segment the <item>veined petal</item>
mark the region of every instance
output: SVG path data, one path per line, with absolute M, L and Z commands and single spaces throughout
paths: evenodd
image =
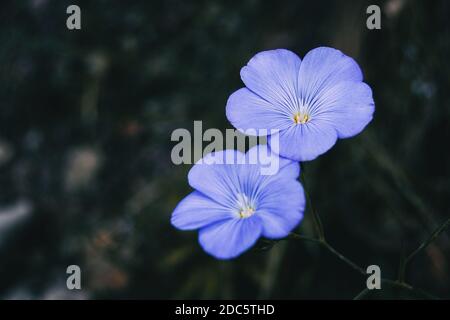
M 256 145 L 247 151 L 245 158 L 245 163 L 258 163 L 261 172 L 261 168 L 266 168 L 273 167 L 277 166 L 277 170 L 273 173 L 278 175 L 276 177 L 289 177 L 297 179 L 300 173 L 300 167 L 298 163 L 289 159 L 280 156 L 276 153 L 267 145 Z
M 303 161 L 310 161 L 329 150 L 335 143 L 337 139 L 337 131 L 331 123 L 317 119 L 314 119 L 305 124 L 294 126 L 286 130 L 281 131 L 276 135 L 270 136 L 268 140 L 269 145 L 271 144 L 273 139 L 279 139 L 279 151 L 280 155 L 289 159 L 302 162 Z
M 276 104 L 270 103 L 248 89 L 246 88 L 241 88 L 232 94 L 227 101 L 226 110 L 226 115 L 231 124 L 236 128 L 242 130 L 254 129 L 259 130 L 264 129 L 268 131 L 271 130 L 287 128 L 292 122 L 289 112 Z M 266 135 L 271 133 L 269 132 L 263 133 L 259 131 L 254 134 L 257 135 Z
M 247 87 L 252 91 L 273 105 L 278 105 L 288 110 L 294 111 L 294 109 L 297 104 L 297 86 L 298 76 L 301 60 L 295 53 L 285 49 L 264 51 L 257 54 L 240 70 L 241 78 Z
M 253 215 L 252 217 L 243 219 L 233 219 L 217 223 L 201 229 L 199 233 L 199 242 L 200 244 L 206 252 L 219 259 L 228 259 L 236 257 L 251 247 L 261 235 L 262 227 L 260 219 Z
M 194 191 L 183 199 L 177 206 L 172 214 L 171 221 L 172 225 L 181 230 L 193 230 L 221 221 L 233 218 L 233 216 L 230 210 L 197 191 Z
M 298 92 L 301 103 L 306 106 L 311 106 L 323 91 L 333 86 L 342 81 L 351 81 L 358 82 L 362 81 L 362 73 L 357 63 L 351 58 L 347 56 L 340 51 L 332 48 L 324 47 L 319 47 L 308 52 L 304 58 L 301 64 L 298 75 Z
M 333 124 L 339 134 L 339 138 L 347 138 L 355 135 L 361 132 L 372 119 L 374 110 L 374 103 L 371 88 L 366 84 L 362 82 L 352 82 L 346 81 L 338 84 L 324 91 L 322 95 L 317 101 L 318 105 L 312 117 L 328 122 Z
M 190 186 L 217 202 L 227 207 L 233 207 L 235 204 L 235 195 L 239 193 L 239 177 L 238 173 L 240 165 L 236 165 L 241 163 L 244 156 L 244 154 L 238 151 L 232 150 L 225 150 L 206 155 L 203 159 L 199 160 L 191 169 L 188 174 L 188 179 Z M 229 162 L 233 158 L 233 163 Z
M 305 208 L 305 199 L 303 187 L 297 180 L 283 178 L 275 180 L 266 186 L 259 196 L 258 209 L 255 214 L 261 219 L 263 226 L 263 236 L 269 238 L 280 238 L 285 237 L 299 224 L 303 217 L 303 213 Z

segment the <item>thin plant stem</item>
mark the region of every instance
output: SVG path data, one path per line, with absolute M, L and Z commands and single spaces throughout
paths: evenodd
M 303 163 L 300 163 L 301 173 L 300 178 L 304 188 L 305 196 L 307 201 L 307 205 L 309 208 L 312 214 L 314 225 L 317 233 L 320 240 L 325 240 L 325 237 L 323 225 L 319 215 L 317 213 L 313 208 L 311 198 L 307 190 L 308 190 L 306 181 L 305 166 Z
M 434 296 L 429 293 L 417 288 L 414 288 L 408 284 L 404 283 L 400 283 L 400 282 L 382 278 L 381 282 L 390 286 L 394 288 L 405 290 L 410 292 L 416 296 L 419 295 L 422 297 L 435 300 L 440 298 Z M 361 300 L 367 297 L 371 292 L 371 290 L 367 288 L 365 288 L 354 297 L 353 300 Z
M 363 268 L 362 268 L 348 258 L 346 257 L 335 249 L 327 242 L 325 240 L 317 239 L 305 236 L 300 235 L 295 233 L 290 233 L 289 238 L 294 239 L 307 241 L 317 243 L 328 250 L 330 252 L 351 267 L 351 268 L 364 275 L 366 275 L 366 273 Z
M 326 248 L 326 249 L 337 257 L 342 261 L 344 262 L 353 269 L 363 275 L 367 275 L 364 269 L 349 259 L 332 247 L 329 243 L 324 240 L 321 241 L 322 246 Z
M 353 300 L 361 300 L 369 294 L 372 291 L 367 288 L 364 289 L 353 298 Z
M 402 240 L 401 249 L 400 260 L 398 272 L 398 281 L 402 283 L 405 281 L 405 274 L 406 260 L 405 247 L 403 242 Z
M 324 240 L 322 240 L 301 235 L 291 232 L 288 239 L 292 239 L 311 242 L 316 243 L 327 249 L 331 253 L 344 262 L 353 269 L 362 275 L 367 276 L 367 274 L 364 269 L 342 254 L 335 249 Z M 409 291 L 414 294 L 418 294 L 429 299 L 438 299 L 438 298 L 429 293 L 424 291 L 420 289 L 415 288 L 407 283 L 389 279 L 381 278 L 380 280 L 382 284 L 386 284 L 392 287 L 402 289 Z M 368 294 L 364 288 L 355 298 L 361 299 Z
M 429 238 L 425 241 L 415 250 L 406 258 L 406 264 L 410 262 L 413 258 L 430 244 L 448 227 L 450 226 L 450 218 L 449 218 L 439 227 L 433 232 Z
M 304 187 L 307 203 L 310 209 L 318 236 L 318 238 L 314 238 L 291 232 L 287 239 L 293 239 L 306 241 L 320 244 L 323 247 L 357 272 L 365 276 L 367 275 L 366 271 L 357 264 L 339 252 L 326 241 L 323 225 L 319 215 L 313 208 L 311 199 L 307 190 L 304 164 L 300 163 L 301 171 L 301 181 Z M 404 281 L 404 276 L 407 265 L 414 257 L 436 239 L 450 224 L 450 218 L 439 227 L 432 233 L 430 237 L 426 240 L 415 250 L 411 254 L 405 258 L 404 252 L 402 252 L 402 256 L 400 260 L 399 273 L 399 280 L 394 280 L 381 278 L 380 281 L 393 287 L 405 289 L 414 293 L 418 293 L 430 299 L 436 299 L 438 298 L 422 290 L 414 288 L 409 284 Z M 359 293 L 354 299 L 360 299 L 367 295 L 370 290 L 366 288 Z
M 311 242 L 320 243 L 321 241 L 321 240 L 314 238 L 305 236 L 295 233 L 291 232 L 288 239 L 294 239 L 307 241 Z
M 415 256 L 425 249 L 435 240 L 436 240 L 443 231 L 450 226 L 450 218 L 443 222 L 424 242 L 423 242 L 411 253 L 404 259 L 403 263 L 401 263 L 399 270 L 399 274 L 398 278 L 400 282 L 404 282 L 406 270 L 407 266 Z

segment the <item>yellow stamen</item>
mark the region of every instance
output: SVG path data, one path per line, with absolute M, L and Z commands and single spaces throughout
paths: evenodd
M 309 121 L 309 115 L 305 113 L 303 113 L 297 112 L 293 117 L 295 124 L 304 124 Z
M 242 218 L 247 218 L 254 214 L 254 209 L 252 207 L 248 207 L 244 209 L 241 209 L 239 213 L 241 219 Z

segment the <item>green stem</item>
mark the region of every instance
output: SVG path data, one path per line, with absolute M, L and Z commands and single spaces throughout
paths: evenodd
M 303 185 L 305 195 L 307 202 L 307 206 L 309 207 L 312 214 L 314 225 L 319 238 L 319 240 L 321 240 L 325 241 L 325 237 L 323 225 L 319 215 L 317 213 L 313 208 L 311 198 L 307 190 L 308 190 L 307 183 L 306 184 L 305 166 L 302 162 L 301 164 L 300 162 L 301 172 L 300 178 Z
M 404 283 L 400 283 L 400 282 L 382 278 L 381 282 L 390 286 L 394 288 L 396 288 L 408 291 L 415 296 L 419 295 L 421 297 L 429 299 L 440 299 L 422 290 L 415 288 L 414 288 L 408 284 Z M 371 292 L 371 290 L 367 288 L 365 288 L 354 297 L 353 300 L 361 300 L 368 296 Z
M 304 164 L 300 163 L 301 171 L 301 181 L 305 190 L 305 194 L 307 201 L 307 203 L 312 213 L 314 224 L 318 235 L 318 239 L 301 235 L 294 233 L 290 233 L 288 239 L 294 239 L 307 241 L 317 243 L 319 244 L 337 257 L 357 272 L 365 276 L 367 275 L 364 269 L 336 250 L 326 241 L 322 222 L 319 215 L 317 213 L 313 208 L 311 199 L 307 190 Z M 428 298 L 437 299 L 436 297 L 422 290 L 413 288 L 413 287 L 404 281 L 407 264 L 420 252 L 436 239 L 450 224 L 450 218 L 433 232 L 429 238 L 425 241 L 405 259 L 403 251 L 399 268 L 399 280 L 395 281 L 389 279 L 381 278 L 381 282 L 398 288 L 405 289 L 414 293 L 418 293 Z M 366 288 L 359 293 L 354 299 L 360 299 L 367 295 L 370 290 Z
M 318 243 L 322 242 L 318 239 L 301 235 L 291 232 L 288 239 L 292 239 L 301 240 L 312 242 Z
M 290 239 L 303 240 L 311 242 L 317 243 L 328 250 L 330 252 L 348 265 L 353 269 L 362 274 L 363 274 L 365 277 L 366 273 L 363 268 L 362 268 L 345 256 L 332 247 L 329 243 L 324 240 L 322 240 L 305 236 L 300 235 L 295 233 L 290 233 L 289 238 Z
M 402 240 L 401 251 L 401 253 L 399 266 L 398 273 L 398 280 L 401 284 L 402 283 L 405 281 L 405 272 L 406 262 L 405 251 L 405 247 Z
M 429 238 L 425 241 L 415 250 L 406 258 L 405 264 L 409 263 L 417 254 L 423 250 L 437 238 L 446 228 L 450 226 L 450 218 L 449 218 L 439 227 L 433 232 Z
M 364 289 L 353 298 L 353 300 L 361 300 L 369 294 L 372 291 L 367 288 Z
M 368 276 L 364 269 L 339 252 L 335 249 L 328 243 L 326 241 L 301 235 L 291 232 L 288 239 L 292 239 L 306 241 L 320 244 L 321 246 L 325 248 L 330 252 L 353 269 L 364 276 Z M 381 282 L 395 288 L 403 289 L 415 294 L 419 294 L 424 297 L 431 299 L 438 299 L 438 298 L 420 289 L 414 288 L 410 284 L 385 278 L 381 278 Z M 369 289 L 363 289 L 355 298 L 361 299 L 368 294 Z
M 348 265 L 353 269 L 361 274 L 365 276 L 367 275 L 364 269 L 353 262 L 335 249 L 327 242 L 323 240 L 322 239 L 321 244 L 322 246 L 326 248 L 326 249 Z
M 407 266 L 415 256 L 428 247 L 434 240 L 438 238 L 441 233 L 448 227 L 450 226 L 450 218 L 449 218 L 434 231 L 425 241 L 421 243 L 419 247 L 415 249 L 412 253 L 408 255 L 406 259 L 404 259 L 403 263 L 401 263 L 399 270 L 399 277 L 398 277 L 400 282 L 404 282 L 406 270 Z

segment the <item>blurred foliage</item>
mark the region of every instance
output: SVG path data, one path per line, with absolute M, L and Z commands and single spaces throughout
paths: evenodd
M 224 111 L 227 96 L 242 85 L 238 72 L 251 56 L 262 50 L 283 47 L 302 55 L 320 45 L 333 46 L 356 58 L 374 92 L 376 111 L 374 120 L 363 134 L 351 139 L 339 141 L 331 151 L 305 166 L 312 201 L 323 220 L 328 241 L 361 265 L 378 264 L 384 277 L 395 279 L 401 252 L 412 252 L 450 213 L 450 94 L 450 31 L 448 23 L 450 3 L 446 1 L 394 0 L 380 1 L 147 1 L 76 1 L 26 0 L 1 2 L 0 26 L 0 298 L 352 298 L 365 287 L 366 279 L 315 244 L 290 241 L 271 243 L 264 240 L 237 260 L 222 262 L 209 257 L 198 246 L 195 232 L 179 232 L 169 225 L 171 211 L 190 190 L 186 178 L 189 167 L 172 165 L 170 133 L 177 128 L 192 129 L 194 120 L 203 120 L 204 128 L 229 128 Z M 441 297 L 450 297 L 450 244 L 448 231 L 413 260 L 406 273 L 407 282 Z M 82 269 L 82 291 L 76 293 L 65 290 L 66 266 L 77 263 Z M 367 4 L 378 3 L 382 9 L 382 30 L 368 31 L 365 25 Z M 66 6 L 75 3 L 82 8 L 82 30 L 69 32 L 66 27 Z M 367 298 L 416 298 L 409 293 L 387 287 Z M 298 232 L 313 235 L 309 211 Z

